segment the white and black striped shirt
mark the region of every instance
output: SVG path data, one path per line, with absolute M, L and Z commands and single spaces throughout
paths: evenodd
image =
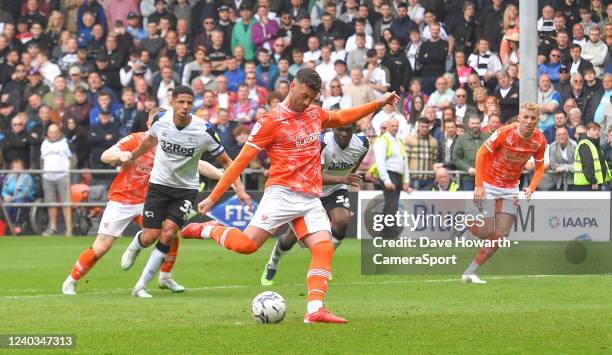
M 492 72 L 496 72 L 502 69 L 502 66 L 499 57 L 495 54 L 490 51 L 483 55 L 480 55 L 480 53 L 474 53 L 469 56 L 468 61 L 468 65 L 472 67 L 477 73 L 481 79 L 488 73 Z
M 554 34 L 556 32 L 553 19 L 546 20 L 542 17 L 538 20 L 537 24 L 537 28 L 540 35 L 541 36 L 550 36 Z

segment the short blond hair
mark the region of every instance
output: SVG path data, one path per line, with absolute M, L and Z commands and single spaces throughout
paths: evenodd
M 536 103 L 532 102 L 525 102 L 520 106 L 520 110 L 525 110 L 533 112 L 537 113 L 536 114 L 536 116 L 539 116 L 541 111 L 540 109 L 540 105 Z

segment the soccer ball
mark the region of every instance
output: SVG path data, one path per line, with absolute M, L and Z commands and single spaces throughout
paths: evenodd
M 287 308 L 286 303 L 282 296 L 275 292 L 267 291 L 256 296 L 252 302 L 252 317 L 259 323 L 279 323 L 285 318 Z

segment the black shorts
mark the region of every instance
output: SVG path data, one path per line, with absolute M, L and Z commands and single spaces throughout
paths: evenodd
M 335 191 L 331 194 L 325 197 L 321 197 L 321 202 L 326 211 L 328 215 L 334 208 L 343 208 L 350 211 L 350 207 L 349 194 L 348 190 L 344 189 L 340 189 Z
M 175 188 L 157 184 L 150 183 L 145 201 L 143 213 L 143 227 L 150 229 L 161 229 L 163 222 L 167 219 L 172 221 L 182 228 L 191 209 L 194 203 L 197 193 L 197 189 L 187 189 Z

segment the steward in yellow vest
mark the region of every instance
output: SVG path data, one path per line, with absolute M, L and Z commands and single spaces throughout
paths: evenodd
M 387 119 L 387 132 L 381 135 L 373 145 L 374 153 L 376 160 L 376 164 L 369 171 L 372 176 L 379 180 L 382 186 L 384 200 L 383 215 L 395 215 L 398 211 L 401 192 L 410 190 L 408 165 L 404 143 L 397 136 L 399 121 L 394 117 Z M 397 237 L 401 231 L 396 225 L 386 227 L 381 231 L 382 236 L 389 239 Z
M 592 122 L 587 125 L 587 134 L 580 137 L 574 156 L 574 184 L 576 190 L 599 190 L 602 185 L 612 180 L 612 175 L 599 144 L 600 126 L 596 122 Z
M 435 181 L 432 187 L 432 191 L 444 191 L 455 192 L 459 190 L 459 184 L 452 180 L 449 173 L 447 169 L 441 167 L 436 170 L 435 177 Z
M 393 153 L 392 148 L 392 143 L 391 139 L 395 138 L 398 144 L 400 145 L 401 149 L 400 151 L 402 159 L 406 159 L 406 150 L 405 145 L 402 140 L 398 137 L 393 137 L 388 134 L 383 134 L 376 140 L 382 140 L 386 147 L 386 159 L 390 158 Z M 377 179 L 380 179 L 380 175 L 376 164 L 374 164 L 370 167 L 369 171 L 372 176 Z M 402 180 L 404 179 L 404 175 L 402 173 Z

